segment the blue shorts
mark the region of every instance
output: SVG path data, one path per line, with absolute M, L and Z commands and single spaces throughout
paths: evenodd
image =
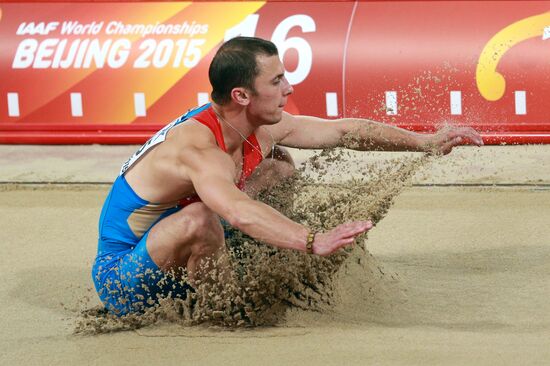
M 95 287 L 101 300 L 109 311 L 119 316 L 125 315 L 129 313 L 142 312 L 147 308 L 156 305 L 159 299 L 168 297 L 185 299 L 188 290 L 193 292 L 193 288 L 181 279 L 176 278 L 173 274 L 164 272 L 153 262 L 146 248 L 147 232 L 133 249 L 113 254 L 106 254 L 97 257 L 92 270 L 92 275 Z

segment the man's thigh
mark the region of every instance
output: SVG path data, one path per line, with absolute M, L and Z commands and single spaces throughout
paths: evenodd
M 148 231 L 132 249 L 116 254 L 107 266 L 98 265 L 96 287 L 101 299 L 109 310 L 119 315 L 141 311 L 145 308 L 155 304 L 162 297 L 183 298 L 192 287 L 184 281 L 182 269 L 188 269 L 189 260 L 195 252 L 207 253 L 210 248 L 213 253 L 216 248 L 224 247 L 224 233 L 219 218 L 200 201 L 189 205 L 163 218 Z
M 185 298 L 187 290 L 192 290 L 191 286 L 189 286 L 179 272 L 171 271 L 164 271 L 159 268 L 152 259 L 147 249 L 147 242 L 149 234 L 147 232 L 133 250 L 121 258 L 119 266 L 121 283 L 126 286 L 125 291 L 134 311 L 153 305 L 161 298 L 167 297 L 176 298 Z
M 193 291 L 192 287 L 187 284 L 181 274 L 163 271 L 153 262 L 147 250 L 146 243 L 149 234 L 145 234 L 139 243 L 131 250 L 123 252 L 106 266 L 99 265 L 94 281 L 100 298 L 109 311 L 119 316 L 125 315 L 129 313 L 140 312 L 151 306 L 157 304 L 159 299 L 167 297 L 184 299 L 189 291 Z

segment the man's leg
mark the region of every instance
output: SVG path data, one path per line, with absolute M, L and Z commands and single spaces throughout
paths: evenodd
M 224 233 L 219 218 L 202 203 L 196 202 L 162 219 L 147 232 L 132 250 L 126 251 L 103 267 L 100 265 L 97 271 L 97 289 L 101 299 L 109 310 L 119 316 L 134 312 L 140 312 L 157 303 L 158 299 L 163 297 L 184 298 L 191 286 L 195 286 L 198 280 L 208 280 L 208 272 L 215 266 L 224 281 L 232 274 L 229 259 L 225 252 Z M 188 282 L 180 277 L 182 268 L 187 270 Z M 215 261 L 214 265 L 206 266 L 210 260 Z
M 218 216 L 200 201 L 188 206 L 158 222 L 149 232 L 146 243 L 147 252 L 155 264 L 164 272 L 177 271 L 184 267 L 187 271 L 190 283 L 194 286 L 195 281 L 205 279 L 205 266 L 208 261 L 218 262 L 222 260 L 221 266 L 228 270 L 229 264 L 228 259 L 225 253 L 225 247 L 224 232 Z
M 248 195 L 253 198 L 256 198 L 259 193 L 263 191 L 271 188 L 282 180 L 293 175 L 295 171 L 294 161 L 287 150 L 279 146 L 275 146 L 273 157 L 269 156 L 263 160 L 246 181 L 245 186 L 245 190 Z

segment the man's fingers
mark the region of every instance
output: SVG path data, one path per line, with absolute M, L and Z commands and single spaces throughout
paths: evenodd
M 454 147 L 461 144 L 463 140 L 463 138 L 459 136 L 452 139 L 443 144 L 440 148 L 441 153 L 444 154 L 449 154 L 453 147 Z
M 355 240 L 355 237 L 350 237 L 348 238 L 342 238 L 335 243 L 336 244 L 334 248 L 331 252 L 332 253 L 340 249 L 353 244 Z
M 479 146 L 483 145 L 483 141 L 480 135 L 472 128 L 468 127 L 464 127 L 459 130 L 461 136 L 469 140 L 470 142 Z
M 314 242 L 314 247 L 317 245 L 316 253 L 323 256 L 332 254 L 337 250 L 346 246 L 353 244 L 357 236 L 367 231 L 373 227 L 372 221 L 357 221 L 355 222 L 341 224 L 328 232 L 319 234 Z
M 483 145 L 483 141 L 481 137 L 473 128 L 467 127 L 458 128 L 448 131 L 445 135 L 443 144 L 453 141 L 460 137 L 462 140 L 461 142 L 466 139 L 472 143 L 479 146 Z
M 340 247 L 343 246 L 351 244 L 355 241 L 355 238 L 353 237 L 349 237 L 351 238 L 343 238 L 339 241 Z
M 338 247 L 353 243 L 356 237 L 372 228 L 372 222 L 368 221 L 361 222 L 357 222 L 345 224 L 339 226 L 334 233 L 336 234 L 336 240 L 338 244 Z
M 469 128 L 467 132 L 468 139 L 473 143 L 478 146 L 482 146 L 484 145 L 482 137 L 474 130 L 470 128 Z
M 340 234 L 344 237 L 356 236 L 367 231 L 367 230 L 371 229 L 373 225 L 371 221 L 359 221 L 357 222 L 349 223 L 341 225 L 337 228 Z

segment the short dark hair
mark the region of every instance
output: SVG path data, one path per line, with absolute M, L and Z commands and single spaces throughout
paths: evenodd
M 224 43 L 217 51 L 209 67 L 209 79 L 213 89 L 211 96 L 213 101 L 221 105 L 228 103 L 231 99 L 231 90 L 236 87 L 244 87 L 254 91 L 254 81 L 259 73 L 256 57 L 259 55 L 271 56 L 278 55 L 278 51 L 275 45 L 271 42 L 260 38 L 252 37 L 236 37 Z

